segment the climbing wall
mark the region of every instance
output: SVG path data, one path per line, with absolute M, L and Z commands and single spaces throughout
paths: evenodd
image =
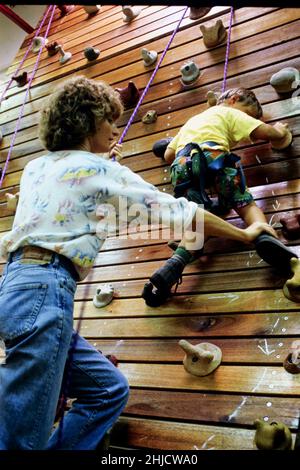
M 112 435 L 112 445 L 118 447 L 156 449 L 253 449 L 254 420 L 260 418 L 268 422 L 279 420 L 287 424 L 295 435 L 298 424 L 300 397 L 300 376 L 288 374 L 282 366 L 292 342 L 300 334 L 299 305 L 287 300 L 282 293 L 283 279 L 258 257 L 252 247 L 222 239 L 211 239 L 207 244 L 205 257 L 187 267 L 175 297 L 163 306 L 155 309 L 146 306 L 140 294 L 146 280 L 171 254 L 158 226 L 148 238 L 108 238 L 89 276 L 78 286 L 75 305 L 75 322 L 83 305 L 84 315 L 81 333 L 103 353 L 117 355 L 120 370 L 127 376 L 131 387 L 130 400 Z M 65 16 L 55 13 L 48 40 L 63 42 L 65 51 L 73 52 L 72 59 L 63 66 L 58 61 L 58 56 L 49 57 L 44 50 L 32 86 L 0 194 L 0 230 L 3 234 L 11 228 L 13 213 L 6 208 L 5 192 L 17 193 L 24 164 L 44 153 L 37 136 L 38 113 L 43 99 L 56 85 L 72 75 L 84 74 L 88 78 L 103 79 L 115 87 L 125 87 L 130 79 L 141 89 L 145 87 L 155 65 L 145 69 L 140 54 L 141 47 L 156 50 L 160 56 L 184 10 L 182 6 L 143 6 L 140 15 L 130 24 L 123 23 L 121 7 L 105 5 L 96 16 L 88 16 L 79 5 Z M 277 228 L 280 239 L 284 240 L 278 223 L 281 216 L 300 212 L 300 107 L 298 94 L 279 95 L 269 84 L 270 76 L 285 66 L 300 68 L 299 47 L 300 8 L 247 8 L 234 10 L 227 88 L 241 86 L 252 88 L 262 104 L 266 122 L 273 123 L 280 120 L 288 123 L 294 135 L 293 145 L 287 151 L 272 151 L 268 143 L 244 144 L 234 150 L 242 157 L 248 183 L 258 204 Z M 208 50 L 203 43 L 199 25 L 219 17 L 228 29 L 230 8 L 215 6 L 205 18 L 192 21 L 186 16 L 125 139 L 123 163 L 162 191 L 172 192 L 167 165 L 151 153 L 152 143 L 161 138 L 174 135 L 188 118 L 206 108 L 207 90 L 221 90 L 226 43 Z M 184 353 L 177 344 L 181 338 L 196 344 L 206 340 L 219 346 L 223 353 L 222 365 L 212 374 L 202 378 L 187 374 L 182 365 Z M 26 90 L 12 85 L 1 105 L 0 123 L 4 137 L 0 150 L 0 166 L 4 164 Z M 104 309 L 96 309 L 92 302 L 97 283 L 110 282 L 115 286 L 115 300 Z M 180 67 L 191 58 L 201 68 L 201 77 L 191 89 L 185 91 L 180 82 Z M 102 52 L 96 61 L 88 63 L 82 52 L 86 46 L 98 47 Z M 158 118 L 154 124 L 143 124 L 140 119 L 150 108 L 157 110 Z M 31 36 L 27 37 L 9 70 L 8 77 L 14 73 Z M 34 66 L 36 55 L 30 53 L 22 69 L 30 72 Z M 125 127 L 133 109 L 125 112 L 119 123 L 120 131 Z M 227 218 L 233 225 L 242 226 L 241 221 L 233 211 Z M 299 239 L 289 243 L 300 254 Z

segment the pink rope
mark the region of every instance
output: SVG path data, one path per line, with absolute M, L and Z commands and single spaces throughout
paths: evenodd
M 21 69 L 28 55 L 31 50 L 33 43 L 34 40 L 38 35 L 48 15 L 49 11 L 53 6 L 50 5 L 45 13 L 40 25 L 28 47 L 28 48 L 24 56 L 17 69 L 12 76 L 16 76 Z M 5 95 L 11 84 L 13 80 L 13 77 L 11 77 L 6 87 L 2 93 L 0 99 L 0 105 L 3 100 Z
M 4 168 L 3 169 L 0 182 L 0 189 L 2 186 L 3 182 L 7 168 L 8 164 L 12 151 L 20 124 L 23 115 L 26 102 L 32 82 L 36 72 L 43 47 L 41 46 L 36 60 L 35 65 L 29 80 L 26 92 L 22 106 L 20 111 L 19 116 L 11 142 L 9 150 L 7 156 Z M 52 11 L 47 28 L 45 34 L 44 39 L 46 39 L 51 25 L 56 6 L 56 5 L 52 6 Z
M 231 7 L 230 14 L 230 18 L 229 25 L 227 42 L 225 59 L 224 70 L 224 75 L 222 87 L 222 93 L 224 93 L 226 88 L 227 75 L 229 58 L 230 49 L 231 33 L 233 17 L 233 7 Z

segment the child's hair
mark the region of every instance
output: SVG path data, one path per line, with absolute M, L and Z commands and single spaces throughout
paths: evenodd
M 251 106 L 256 109 L 256 118 L 258 119 L 262 117 L 263 113 L 262 108 L 254 92 L 245 88 L 233 88 L 235 89 L 230 89 L 220 95 L 217 101 L 217 104 L 220 104 L 226 100 L 234 96 L 238 96 L 238 101 L 242 102 L 243 104 L 247 106 Z
M 123 111 L 123 106 L 121 102 L 119 93 L 103 81 L 90 80 L 83 76 L 77 76 L 66 81 L 57 87 L 47 100 L 42 108 L 39 126 L 39 136 L 42 143 L 48 150 L 52 151 L 69 149 L 84 142 L 86 137 L 94 134 L 99 123 L 105 119 L 110 121 L 114 121 L 119 118 Z

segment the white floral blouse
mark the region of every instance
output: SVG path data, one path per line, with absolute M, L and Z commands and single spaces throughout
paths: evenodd
M 24 169 L 21 179 L 19 201 L 12 228 L 0 241 L 0 255 L 6 257 L 18 248 L 27 245 L 33 245 L 43 247 L 61 254 L 68 258 L 73 262 L 81 280 L 85 278 L 108 234 L 116 234 L 116 230 L 138 220 L 139 224 L 147 224 L 150 218 L 152 223 L 175 224 L 183 220 L 187 226 L 191 222 L 198 205 L 183 198 L 176 199 L 167 193 L 161 192 L 154 186 L 145 181 L 126 167 L 89 152 L 73 150 L 50 152 L 28 163 Z

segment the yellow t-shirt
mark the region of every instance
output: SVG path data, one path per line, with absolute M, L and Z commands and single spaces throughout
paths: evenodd
M 215 149 L 220 149 L 225 151 L 229 151 L 240 141 L 249 137 L 253 130 L 263 123 L 261 121 L 254 118 L 242 111 L 228 106 L 218 105 L 210 108 L 201 113 L 196 115 L 188 120 L 172 140 L 168 147 L 174 150 L 176 153 L 190 143 L 196 143 L 199 145 L 206 141 L 216 142 L 219 146 L 214 146 Z M 200 147 L 206 149 L 211 148 L 207 143 Z

